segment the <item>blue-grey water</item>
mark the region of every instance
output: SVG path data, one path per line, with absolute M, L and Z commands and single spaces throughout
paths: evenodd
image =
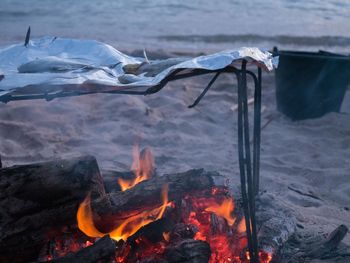
M 48 35 L 63 37 L 95 39 L 109 43 L 121 49 L 149 49 L 166 48 L 180 50 L 193 50 L 197 51 L 206 49 L 215 50 L 226 48 L 233 48 L 244 45 L 253 45 L 265 48 L 270 48 L 275 45 L 300 49 L 317 49 L 321 48 L 346 52 L 350 49 L 350 0 L 344 0 L 248 0 L 189 0 L 91 0 L 78 1 L 58 0 L 0 0 L 0 47 L 23 40 L 26 30 L 30 24 L 33 37 Z

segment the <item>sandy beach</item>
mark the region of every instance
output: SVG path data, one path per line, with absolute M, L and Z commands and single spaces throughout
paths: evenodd
M 0 152 L 4 166 L 41 161 L 57 157 L 68 157 L 74 155 L 89 154 L 97 157 L 101 169 L 129 170 L 132 160 L 132 145 L 138 140 L 141 147 L 150 146 L 154 152 L 157 170 L 160 174 L 170 172 L 184 171 L 193 168 L 201 168 L 218 171 L 225 176 L 234 190 L 239 187 L 239 174 L 238 165 L 235 103 L 237 99 L 237 88 L 233 76 L 222 75 L 215 85 L 197 107 L 191 110 L 187 108 L 199 94 L 209 80 L 208 76 L 170 83 L 159 93 L 149 96 L 105 95 L 100 94 L 71 98 L 56 99 L 49 102 L 42 100 L 0 104 Z M 274 73 L 265 73 L 263 77 L 263 100 L 261 154 L 261 191 L 272 194 L 278 202 L 290 208 L 296 217 L 300 228 L 310 229 L 322 233 L 328 233 L 341 224 L 350 225 L 350 150 L 350 112 L 343 106 L 343 113 L 330 113 L 320 118 L 293 122 L 276 110 L 274 78 Z M 349 105 L 350 96 L 346 96 L 344 105 Z M 350 235 L 343 241 L 350 246 Z M 252 97 L 251 87 L 248 96 Z M 160 58 L 164 53 L 158 53 Z M 150 55 L 156 57 L 157 53 Z
M 3 167 L 89 154 L 96 157 L 101 171 L 112 170 L 125 171 L 131 168 L 133 144 L 139 143 L 141 149 L 149 146 L 154 153 L 157 174 L 182 172 L 194 168 L 203 168 L 210 171 L 218 171 L 225 179 L 221 181 L 230 186 L 235 199 L 239 199 L 240 185 L 237 142 L 237 85 L 234 76 L 222 74 L 196 108 L 188 108 L 203 90 L 212 77 L 208 75 L 169 83 L 166 87 L 156 94 L 143 96 L 97 94 L 51 100 L 14 101 L 7 104 L 0 103 L 0 156 Z M 143 1 L 139 0 L 119 1 L 101 0 L 74 2 L 67 0 L 61 0 L 59 4 L 53 0 L 2 0 L 0 10 L 0 49 L 13 44 L 24 43 L 27 27 L 31 27 L 31 39 L 47 36 L 101 41 L 132 56 L 142 57 L 145 49 L 150 60 L 184 56 L 192 57 L 245 46 L 253 46 L 265 51 L 277 47 L 281 50 L 326 51 L 350 55 L 350 1 L 333 0 L 323 1 L 257 0 L 246 1 L 242 0 L 199 1 L 163 0 Z M 272 202 L 272 212 L 278 207 L 286 208 L 295 218 L 297 233 L 301 235 L 325 236 L 342 224 L 350 228 L 350 89 L 349 85 L 340 112 L 333 112 L 316 119 L 293 121 L 278 111 L 276 106 L 275 73 L 264 72 L 263 76 L 260 184 L 261 198 Z M 346 257 L 327 260 L 311 260 L 312 263 L 350 262 L 350 253 Z M 253 87 L 250 81 L 248 91 L 248 98 L 253 99 Z M 342 241 L 350 249 L 350 233 Z M 249 104 L 251 124 L 253 104 Z

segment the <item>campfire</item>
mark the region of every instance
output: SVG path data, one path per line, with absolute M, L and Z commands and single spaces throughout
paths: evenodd
M 23 192 L 12 192 L 13 197 L 25 196 L 35 187 L 29 184 L 30 179 L 39 178 L 43 179 L 42 192 L 48 194 L 48 200 L 34 196 L 29 201 L 34 204 L 21 203 L 23 217 L 18 221 L 28 222 L 24 227 L 8 229 L 2 239 L 0 245 L 1 262 L 7 262 L 16 250 L 17 257 L 10 262 L 27 262 L 35 260 L 39 262 L 77 262 L 84 257 L 84 262 L 117 262 L 121 263 L 144 262 L 208 262 L 212 263 L 249 262 L 245 224 L 239 201 L 235 202 L 228 188 L 223 185 L 215 185 L 213 178 L 219 175 L 214 172 L 206 172 L 201 169 L 188 171 L 184 173 L 169 174 L 161 176 L 156 173 L 152 149 L 146 148 L 141 151 L 136 144 L 133 149 L 133 160 L 130 172 L 116 172 L 106 171 L 102 179 L 95 159 L 91 157 L 82 157 L 70 160 L 58 160 L 32 166 L 28 165 L 3 168 L 4 174 L 11 174 L 17 178 L 17 188 L 23 188 Z M 273 255 L 260 250 L 260 261 L 266 263 L 271 261 Z M 21 233 L 23 240 L 22 245 L 19 249 L 15 244 Z M 31 176 L 25 178 L 20 175 L 24 172 L 32 171 Z M 66 213 L 57 219 L 57 213 L 63 209 Z M 51 198 L 55 199 L 54 206 L 47 201 Z M 14 226 L 10 219 L 7 226 Z M 53 174 L 54 168 L 58 168 Z M 12 213 L 13 219 L 16 213 Z M 50 174 L 43 178 L 46 173 Z
M 128 216 L 112 217 L 94 219 L 94 213 L 91 206 L 91 194 L 89 193 L 79 207 L 77 214 L 77 224 L 79 229 L 88 237 L 93 239 L 86 241 L 90 246 L 97 240 L 107 235 L 119 244 L 116 250 L 115 261 L 120 263 L 135 262 L 179 262 L 184 259 L 189 260 L 195 259 L 199 262 L 221 263 L 238 262 L 249 262 L 249 253 L 246 249 L 247 245 L 245 223 L 239 212 L 235 211 L 235 203 L 226 186 L 213 186 L 206 189 L 186 192 L 176 200 L 170 201 L 168 197 L 169 183 L 164 183 L 161 187 L 161 194 L 158 198 L 161 205 L 154 208 L 142 207 L 136 210 L 133 215 Z M 150 148 L 146 148 L 140 152 L 138 144 L 133 147 L 133 161 L 131 167 L 133 174 L 130 178 L 116 178 L 121 192 L 130 190 L 139 184 L 152 178 L 155 174 L 154 158 Z M 267 263 L 273 258 L 270 254 L 260 251 L 260 262 Z M 98 229 L 106 229 L 106 224 L 108 231 L 102 231 Z M 52 254 L 47 256 L 52 259 Z

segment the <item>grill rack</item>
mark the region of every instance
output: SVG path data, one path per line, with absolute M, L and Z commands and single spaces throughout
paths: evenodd
M 125 89 L 116 90 L 114 86 L 110 91 L 107 86 L 104 91 L 65 91 L 54 93 L 36 94 L 16 95 L 12 93 L 1 96 L 0 101 L 6 103 L 13 101 L 25 100 L 44 99 L 48 101 L 58 98 L 77 96 L 98 93 L 140 95 L 150 95 L 158 92 L 170 82 L 176 80 L 215 73 L 214 76 L 199 96 L 189 108 L 193 108 L 198 104 L 222 73 L 235 74 L 238 87 L 238 151 L 241 189 L 242 205 L 244 213 L 250 260 L 251 263 L 259 263 L 259 257 L 256 222 L 255 209 L 255 199 L 259 191 L 260 157 L 261 123 L 261 97 L 262 71 L 261 67 L 257 66 L 257 75 L 253 72 L 247 69 L 247 60 L 242 59 L 241 64 L 241 68 L 239 69 L 231 65 L 225 68 L 218 70 L 195 69 L 190 71 L 186 69 L 178 69 L 174 71 L 166 77 L 157 85 L 150 87 L 138 87 L 145 90 L 138 90 Z M 254 84 L 254 112 L 253 135 L 253 150 L 251 153 L 250 140 L 250 135 L 248 115 L 247 76 L 252 77 Z

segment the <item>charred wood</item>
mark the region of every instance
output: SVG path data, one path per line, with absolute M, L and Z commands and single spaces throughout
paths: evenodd
M 171 201 L 180 199 L 187 194 L 194 191 L 210 190 L 213 185 L 213 181 L 210 172 L 206 172 L 202 169 L 188 170 L 187 172 L 174 174 L 167 174 L 163 176 L 154 177 L 146 181 L 141 182 L 134 187 L 122 192 L 109 193 L 105 197 L 97 199 L 92 202 L 92 207 L 95 214 L 95 220 L 98 225 L 100 221 L 114 222 L 119 221 L 138 214 L 146 209 L 150 209 L 158 207 L 162 204 L 162 198 L 161 198 L 163 187 L 168 184 L 168 200 Z M 106 226 L 100 225 L 105 232 L 110 227 L 115 227 L 113 226 Z
M 165 252 L 165 259 L 170 263 L 175 263 L 179 262 L 188 263 L 202 263 L 209 262 L 210 256 L 211 256 L 211 252 L 209 244 L 203 241 L 195 240 L 191 239 L 187 239 L 182 241 L 168 247 Z
M 127 242 L 132 246 L 136 246 L 135 242 L 139 237 L 143 237 L 145 238 L 152 243 L 156 243 L 164 239 L 163 233 L 166 232 L 164 233 L 170 232 L 175 222 L 171 220 L 165 216 L 165 217 L 155 221 L 141 228 L 134 234 L 128 238 Z
M 193 239 L 198 230 L 194 225 L 190 225 L 182 223 L 178 223 L 180 224 L 176 224 L 170 233 L 170 235 L 169 237 L 171 242 L 177 242 L 183 239 Z
M 105 195 L 102 179 L 100 175 L 98 166 L 95 158 L 90 156 L 86 156 L 67 160 L 57 160 L 34 164 L 16 166 L 0 169 L 0 262 L 25 262 L 31 260 L 35 260 L 38 252 L 45 243 L 50 232 L 54 232 L 64 226 L 70 226 L 76 224 L 76 211 L 79 204 L 90 191 L 95 198 Z
M 330 260 L 333 259 L 338 262 L 349 262 L 350 258 L 350 249 L 347 245 L 340 243 L 343 239 L 348 231 L 348 228 L 344 225 L 340 225 L 325 238 L 324 235 L 316 235 L 307 231 L 301 231 L 293 235 L 286 243 L 283 248 L 275 258 L 275 259 L 280 261 L 273 261 L 276 262 L 284 262 L 286 261 L 291 263 L 304 262 L 309 262 L 315 259 L 326 259 Z
M 344 225 L 339 225 L 333 232 L 329 234 L 328 238 L 319 243 L 313 250 L 312 248 L 308 254 L 307 252 L 307 257 L 314 258 L 326 258 L 335 250 L 346 235 L 348 231 L 348 228 Z
M 70 254 L 60 258 L 51 260 L 50 261 L 40 262 L 41 263 L 73 263 L 71 262 L 78 263 L 106 263 L 111 261 L 115 255 L 116 246 L 114 241 L 108 236 L 106 236 L 95 242 L 93 245 L 92 245 L 82 249 L 75 253 Z
M 130 171 L 123 172 L 111 170 L 101 170 L 101 173 L 103 178 L 104 186 L 107 194 L 108 193 L 113 193 L 122 191 L 118 183 L 118 179 L 130 180 L 134 178 L 135 178 L 134 172 Z

